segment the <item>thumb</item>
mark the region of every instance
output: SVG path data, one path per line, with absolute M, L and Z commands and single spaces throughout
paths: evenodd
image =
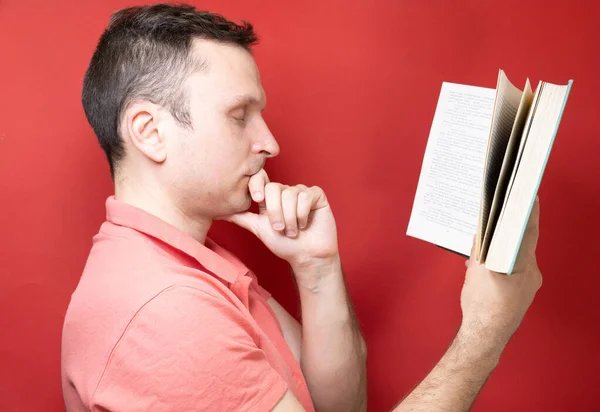
M 476 251 L 476 241 L 477 235 L 476 233 L 473 237 L 473 241 L 472 246 L 469 257 L 465 263 L 465 266 L 469 267 L 470 263 L 475 261 L 476 259 L 475 253 Z
M 219 218 L 220 220 L 224 220 L 235 224 L 253 233 L 254 235 L 258 236 L 258 229 L 259 215 L 251 212 L 243 212 Z

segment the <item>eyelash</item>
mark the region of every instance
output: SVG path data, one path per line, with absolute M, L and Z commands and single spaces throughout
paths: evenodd
M 236 121 L 236 122 L 241 124 L 244 125 L 246 124 L 247 110 L 244 109 L 243 112 L 243 114 L 241 118 L 240 117 L 232 116 Z
M 249 111 L 245 110 L 244 111 L 242 118 L 232 116 L 234 120 L 242 125 L 246 125 L 247 121 L 248 112 Z M 261 113 L 263 115 L 266 110 L 263 109 Z

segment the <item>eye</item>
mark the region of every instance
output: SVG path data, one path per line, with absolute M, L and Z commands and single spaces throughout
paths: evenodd
M 232 118 L 237 122 L 241 124 L 245 124 L 246 120 L 247 112 L 245 108 L 241 108 L 234 110 L 231 114 Z

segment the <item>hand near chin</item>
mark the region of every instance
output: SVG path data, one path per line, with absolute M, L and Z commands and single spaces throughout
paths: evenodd
M 335 263 L 339 259 L 336 226 L 333 214 L 324 192 L 320 187 L 309 187 L 302 185 L 291 186 L 270 182 L 266 171 L 263 169 L 256 174 L 252 176 L 249 182 L 249 189 L 252 199 L 259 204 L 259 213 L 245 212 L 220 218 L 236 224 L 248 230 L 258 237 L 275 255 L 289 262 L 293 269 L 299 269 L 309 266 Z

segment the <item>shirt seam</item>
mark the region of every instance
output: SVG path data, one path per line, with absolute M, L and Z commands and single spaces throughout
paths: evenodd
M 90 398 L 90 408 L 94 403 L 94 398 L 99 387 L 111 362 L 111 361 L 116 350 L 122 340 L 128 331 L 131 325 L 138 315 L 148 304 L 154 300 L 164 292 L 176 287 L 178 285 L 170 285 L 156 293 L 156 294 L 149 299 L 142 305 L 140 307 L 131 318 L 123 330 L 123 331 L 111 349 L 110 353 L 107 359 L 101 374 L 95 387 Z
M 90 409 L 94 402 L 94 398 L 106 373 L 115 352 L 120 343 L 127 333 L 131 325 L 145 307 L 165 292 L 178 288 L 189 288 L 216 299 L 224 298 L 226 296 L 217 296 L 191 285 L 180 285 L 174 284 L 166 287 L 158 292 L 144 303 L 135 313 L 131 318 L 123 330 L 123 331 L 113 346 L 107 359 L 101 374 L 90 398 Z M 253 336 L 255 341 L 259 336 Z

